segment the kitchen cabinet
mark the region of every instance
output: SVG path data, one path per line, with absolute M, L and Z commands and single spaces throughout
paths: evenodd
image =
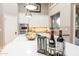
M 62 4 L 53 4 L 49 7 L 48 11 L 49 9 L 49 16 L 50 20 L 49 18 L 51 24 L 51 16 L 56 15 L 58 13 L 60 13 L 60 28 L 58 29 L 62 29 L 64 35 L 67 35 L 68 33 L 68 36 L 64 36 L 66 41 L 72 43 L 74 42 L 72 42 L 73 40 L 71 36 L 72 32 L 71 34 L 71 4 L 69 3 L 65 4 L 61 3 Z M 67 10 L 66 11 L 66 9 L 67 9 Z M 50 26 L 51 28 L 51 25 Z
M 17 30 L 18 26 L 17 28 L 18 24 L 18 20 L 17 22 L 18 16 L 18 7 L 16 3 L 12 3 L 14 4 L 10 3 L 11 4 L 6 3 L 1 4 L 0 2 L 0 49 L 1 49 L 6 45 L 16 38 L 16 33 L 18 33 L 18 28 Z

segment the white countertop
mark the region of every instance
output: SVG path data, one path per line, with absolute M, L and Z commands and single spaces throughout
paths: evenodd
M 37 53 L 37 40 L 30 41 L 26 39 L 28 38 L 25 37 L 25 35 L 19 35 L 15 40 L 6 46 L 5 47 L 1 53 L 0 52 L 1 57 L 2 55 L 9 56 L 46 56 L 40 53 Z M 74 45 L 67 42 L 65 43 L 66 47 L 66 52 L 65 50 L 66 56 L 79 56 L 79 46 Z
M 67 50 L 65 52 L 66 56 L 79 56 L 79 46 L 66 42 L 65 44 L 66 48 L 65 50 Z
M 65 43 L 65 55 L 68 56 L 79 56 L 79 46 L 66 42 Z M 50 35 L 49 34 L 43 33 L 37 33 L 43 36 L 47 36 L 49 39 Z M 56 40 L 58 36 L 54 36 L 54 37 Z

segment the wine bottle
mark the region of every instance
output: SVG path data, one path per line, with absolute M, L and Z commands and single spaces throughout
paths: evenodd
M 64 56 L 64 51 L 65 45 L 64 44 L 64 40 L 62 36 L 62 30 L 59 30 L 59 37 L 57 39 L 57 56 Z
M 54 35 L 54 31 L 51 31 L 51 36 L 49 42 L 49 55 L 54 56 L 55 54 L 55 44 Z

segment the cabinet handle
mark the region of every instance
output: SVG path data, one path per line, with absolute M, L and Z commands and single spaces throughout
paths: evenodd
M 70 34 L 63 34 L 63 36 L 70 36 Z

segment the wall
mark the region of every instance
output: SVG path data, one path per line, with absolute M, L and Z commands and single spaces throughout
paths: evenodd
M 22 12 L 19 16 L 19 23 L 29 23 L 30 27 L 40 27 L 38 26 L 43 27 L 49 27 L 48 22 L 49 22 L 48 17 L 48 15 L 32 15 L 32 17 L 30 18 L 25 17 L 24 12 L 22 15 Z
M 33 15 L 29 22 L 31 28 L 32 27 L 49 27 L 48 22 L 49 22 L 48 17 L 48 15 Z
M 15 3 L 11 4 L 13 3 L 5 3 L 1 5 L 3 5 L 3 9 L 4 23 L 4 32 L 5 40 L 5 44 L 7 44 L 13 40 L 14 40 L 16 36 L 15 33 L 16 31 L 17 33 L 17 23 L 18 9 L 17 4 Z
M 60 16 L 61 22 L 60 20 L 60 25 L 63 30 L 64 35 L 65 34 L 69 34 L 69 36 L 66 36 L 64 37 L 67 42 L 71 42 L 72 39 L 70 37 L 71 34 L 70 31 L 71 22 L 70 24 L 71 20 L 71 4 L 65 3 L 67 4 L 61 4 L 63 3 L 59 4 L 56 4 L 54 7 L 50 8 L 49 9 L 49 16 L 51 16 L 59 12 L 60 12 Z
M 32 17 L 30 18 L 26 18 L 25 15 L 25 11 L 26 13 L 24 6 L 26 4 L 20 3 L 18 4 L 19 8 L 19 23 L 29 23 L 30 27 L 40 27 L 38 26 L 45 27 L 49 27 L 48 22 L 49 22 L 48 15 L 48 5 L 45 3 L 41 4 L 41 12 L 40 13 L 36 13 L 32 12 L 31 15 L 32 13 Z

